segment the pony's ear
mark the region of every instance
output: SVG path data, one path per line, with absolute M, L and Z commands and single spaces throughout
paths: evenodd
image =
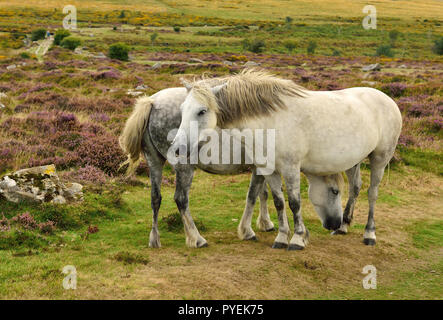
M 185 88 L 187 89 L 188 93 L 189 93 L 192 88 L 192 84 L 183 78 L 180 78 L 180 81 Z
M 226 88 L 226 83 L 219 85 L 211 88 L 212 91 L 215 96 L 218 92 L 220 92 L 225 86 Z

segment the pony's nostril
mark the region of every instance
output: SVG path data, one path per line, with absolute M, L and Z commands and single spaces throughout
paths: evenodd
M 328 219 L 324 222 L 323 226 L 328 230 L 337 230 L 341 225 L 341 219 Z

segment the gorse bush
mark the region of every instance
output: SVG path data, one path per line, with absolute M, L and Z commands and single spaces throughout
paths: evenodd
M 394 56 L 394 52 L 392 51 L 392 47 L 389 45 L 382 45 L 377 48 L 376 53 L 375 55 L 378 56 L 392 57 Z
M 54 44 L 56 45 L 60 45 L 63 39 L 70 36 L 71 34 L 68 30 L 64 29 L 59 29 L 61 30 L 57 30 L 54 37 Z
M 155 32 L 154 33 L 150 35 L 150 39 L 152 44 L 154 43 L 158 36 L 158 34 L 159 33 Z
M 37 29 L 33 31 L 32 30 L 31 39 L 33 41 L 37 41 L 45 38 L 46 34 L 46 30 L 42 28 L 38 29 Z
M 128 61 L 129 59 L 128 52 L 129 54 L 129 48 L 126 44 L 122 43 L 118 43 L 111 45 L 109 48 L 108 54 L 110 58 L 119 60 L 124 61 Z
M 179 33 L 181 30 L 182 29 L 178 26 L 174 26 L 173 29 L 176 33 Z
M 81 45 L 81 40 L 77 38 L 73 37 L 69 36 L 71 37 L 67 37 L 62 40 L 61 45 L 63 47 L 72 50 L 76 50 L 74 49 Z

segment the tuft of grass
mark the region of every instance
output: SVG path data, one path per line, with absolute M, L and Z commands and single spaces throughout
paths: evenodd
M 127 265 L 130 264 L 141 264 L 146 265 L 149 263 L 149 259 L 145 258 L 145 257 L 138 253 L 134 253 L 127 251 L 121 251 L 114 255 L 114 259 Z
M 163 226 L 167 231 L 179 233 L 179 232 L 183 232 L 184 228 L 182 219 L 180 213 L 176 212 L 171 214 L 170 214 L 162 218 L 160 222 L 160 226 Z M 194 222 L 197 228 L 200 232 L 203 232 L 207 230 L 207 227 L 199 220 L 194 219 Z

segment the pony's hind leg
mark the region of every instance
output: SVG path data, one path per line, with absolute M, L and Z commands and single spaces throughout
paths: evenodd
M 251 179 L 249 188 L 246 200 L 246 204 L 242 218 L 238 227 L 238 234 L 240 239 L 245 240 L 257 240 L 256 236 L 254 232 L 251 227 L 251 222 L 255 203 L 259 194 L 259 193 L 263 191 L 264 179 L 263 175 L 257 175 L 255 168 L 254 170 Z
M 269 232 L 273 231 L 275 230 L 273 222 L 271 221 L 268 209 L 267 203 L 268 195 L 267 186 L 265 182 L 263 182 L 261 192 L 259 193 L 260 205 L 259 217 L 257 219 L 256 223 L 257 227 L 260 231 Z
M 378 154 L 374 152 L 369 156 L 370 162 L 370 167 L 371 171 L 370 180 L 370 186 L 368 190 L 368 195 L 369 209 L 368 220 L 365 228 L 364 239 L 364 244 L 369 245 L 375 245 L 376 241 L 375 229 L 374 210 L 376 201 L 378 197 L 378 188 L 384 174 L 384 170 L 392 155 L 391 153 L 388 157 L 385 153 Z
M 153 213 L 152 224 L 152 228 L 150 233 L 149 242 L 149 247 L 154 248 L 158 248 L 161 246 L 159 233 L 158 228 L 158 216 L 162 198 L 161 194 L 162 172 L 165 159 L 160 156 L 157 152 L 153 152 L 145 151 L 145 157 L 148 163 L 150 176 L 151 186 L 151 206 Z
M 282 189 L 282 183 L 280 175 L 275 172 L 269 176 L 265 176 L 266 181 L 270 186 L 273 199 L 278 215 L 278 221 L 279 225 L 278 234 L 273 244 L 272 248 L 279 249 L 288 247 L 289 231 L 289 227 L 288 220 L 285 209 L 285 201 Z
M 360 172 L 360 162 L 352 168 L 346 171 L 347 178 L 349 183 L 349 195 L 347 203 L 344 212 L 343 217 L 343 221 L 339 229 L 332 232 L 333 235 L 342 234 L 346 234 L 351 223 L 353 219 L 353 214 L 356 200 L 358 196 L 361 189 L 362 182 Z
M 175 167 L 176 175 L 176 188 L 174 198 L 182 218 L 185 233 L 186 237 L 186 243 L 188 247 L 194 248 L 207 247 L 208 245 L 206 240 L 200 235 L 198 230 L 194 222 L 190 213 L 189 204 L 189 191 L 191 187 L 193 176 L 194 170 L 191 166 L 187 165 L 178 165 Z
M 300 172 L 298 168 L 292 171 L 283 174 L 286 184 L 289 205 L 293 214 L 294 222 L 294 234 L 289 244 L 288 250 L 301 250 L 305 248 L 308 243 L 309 237 L 309 233 L 304 224 L 301 213 L 301 206 L 300 183 Z

